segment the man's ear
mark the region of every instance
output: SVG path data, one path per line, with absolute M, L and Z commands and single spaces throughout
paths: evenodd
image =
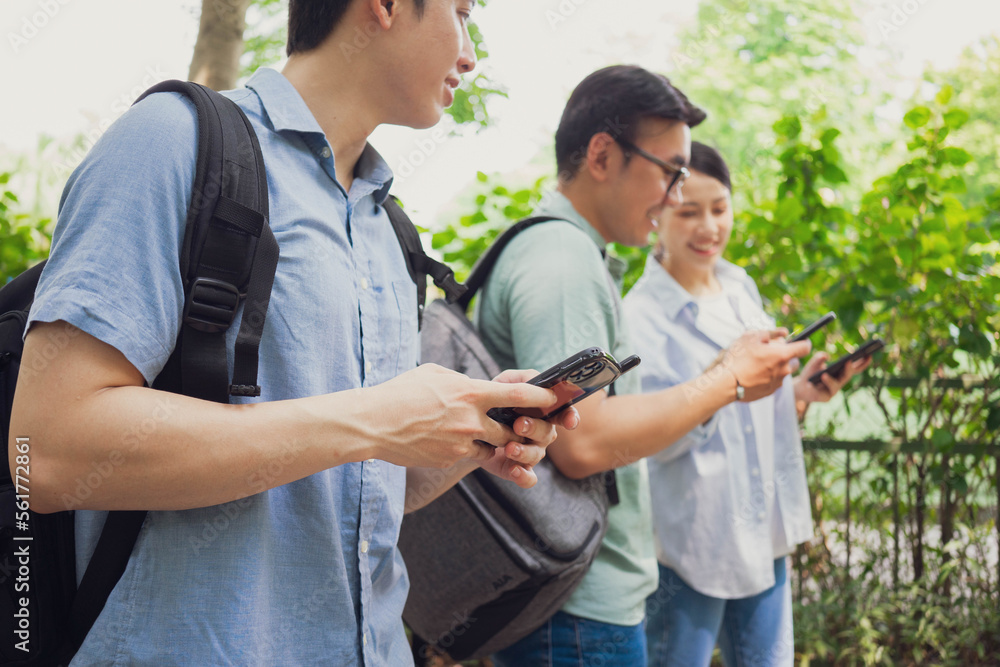
M 362 0 L 367 6 L 367 12 L 378 24 L 382 30 L 388 30 L 394 21 L 398 13 L 397 2 L 393 0 Z
M 588 143 L 584 167 L 595 181 L 604 182 L 608 178 L 612 162 L 611 145 L 615 143 L 613 138 L 606 132 L 600 132 L 593 135 Z

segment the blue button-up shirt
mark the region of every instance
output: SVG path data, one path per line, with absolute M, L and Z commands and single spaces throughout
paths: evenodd
M 132 665 L 400 665 L 412 663 L 400 616 L 409 584 L 396 544 L 403 508 L 406 470 L 383 461 L 345 464 L 274 489 L 264 490 L 281 468 L 262 469 L 246 480 L 249 498 L 195 510 L 150 512 L 125 572 L 73 664 Z M 281 250 L 260 350 L 261 398 L 237 399 L 244 402 L 291 399 L 377 384 L 417 365 L 416 292 L 382 203 L 392 182 L 390 169 L 370 146 L 361 156 L 349 194 L 337 183 L 329 141 L 293 86 L 277 71 L 263 69 L 243 89 L 226 93 L 243 108 L 257 132 L 267 169 L 271 225 Z M 102 138 L 67 183 L 51 253 L 32 312 L 32 321 L 65 320 L 121 351 L 150 382 L 166 363 L 178 330 L 183 299 L 178 260 L 194 173 L 197 129 L 193 104 L 177 94 L 157 94 L 130 109 Z M 103 512 L 77 512 L 78 571 L 86 567 L 104 519 Z M 172 417 L 166 409 L 151 415 L 135 433 L 122 434 L 120 450 L 126 459 L 158 424 Z M 85 500 L 100 474 L 83 477 L 66 501 Z M 230 372 L 239 316 L 229 333 Z M 288 442 L 288 461 L 295 456 L 295 442 Z
M 648 460 L 658 558 L 701 594 L 732 600 L 751 596 L 774 586 L 773 563 L 776 556 L 771 525 L 777 521 L 788 547 L 806 541 L 813 533 L 802 449 L 791 377 L 772 396 L 750 403 L 734 402 L 721 409 L 710 420 Z M 643 361 L 639 368 L 644 392 L 658 391 L 697 378 L 732 340 L 719 340 L 715 330 L 700 319 L 697 301 L 650 255 L 643 276 L 625 298 L 625 317 L 636 349 Z M 720 259 L 715 272 L 742 329 L 772 328 L 774 321 L 763 313 L 759 291 L 743 269 Z

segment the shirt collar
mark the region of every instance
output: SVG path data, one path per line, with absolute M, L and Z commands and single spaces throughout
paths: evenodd
M 254 91 L 260 100 L 266 117 L 276 132 L 289 131 L 307 135 L 304 139 L 310 147 L 320 143 L 325 146 L 329 145 L 326 137 L 311 111 L 292 84 L 279 72 L 270 68 L 264 67 L 257 70 L 246 83 L 246 87 Z M 393 178 L 392 171 L 378 152 L 369 143 L 362 152 L 355 170 L 355 178 L 370 182 L 374 191 L 373 196 L 377 203 L 382 204 L 388 194 Z
M 292 84 L 279 72 L 273 69 L 264 67 L 257 70 L 246 83 L 246 87 L 252 89 L 260 99 L 265 113 L 275 131 L 279 132 L 287 130 L 303 133 L 314 133 L 323 135 L 323 131 L 306 104 Z
M 671 320 L 675 320 L 686 307 L 693 307 L 692 314 L 697 315 L 697 303 L 694 297 L 684 288 L 666 270 L 651 252 L 647 257 L 644 274 L 649 276 L 649 288 L 656 294 L 660 304 Z M 749 278 L 744 269 L 720 257 L 716 264 L 716 277 L 724 284 L 724 288 L 728 288 L 734 283 L 742 287 Z
M 584 231 L 595 243 L 605 256 L 607 244 L 603 237 L 583 216 L 578 213 L 569 199 L 559 191 L 554 190 L 547 193 L 534 215 L 543 215 L 555 217 L 566 220 Z

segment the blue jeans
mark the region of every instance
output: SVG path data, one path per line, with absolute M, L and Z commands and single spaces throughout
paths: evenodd
M 660 583 L 658 588 L 647 600 L 646 632 L 649 651 L 649 665 L 657 667 L 696 667 L 709 665 L 714 647 L 717 641 L 726 667 L 792 667 L 794 660 L 794 641 L 792 624 L 791 589 L 787 576 L 785 557 L 774 561 L 775 586 L 749 598 L 726 600 L 706 596 L 689 587 L 674 571 L 660 564 Z
M 625 626 L 603 623 L 568 614 L 560 611 L 538 629 L 512 646 L 493 655 L 492 659 L 495 667 L 646 667 L 646 642 L 642 623 L 634 626 Z

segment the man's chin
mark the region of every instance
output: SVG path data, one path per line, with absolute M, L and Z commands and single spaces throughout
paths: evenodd
M 411 109 L 406 115 L 388 124 L 406 127 L 417 130 L 421 130 L 430 128 L 436 125 L 440 121 L 444 114 L 444 108 L 435 104 L 432 108 L 428 109 L 415 110 Z

